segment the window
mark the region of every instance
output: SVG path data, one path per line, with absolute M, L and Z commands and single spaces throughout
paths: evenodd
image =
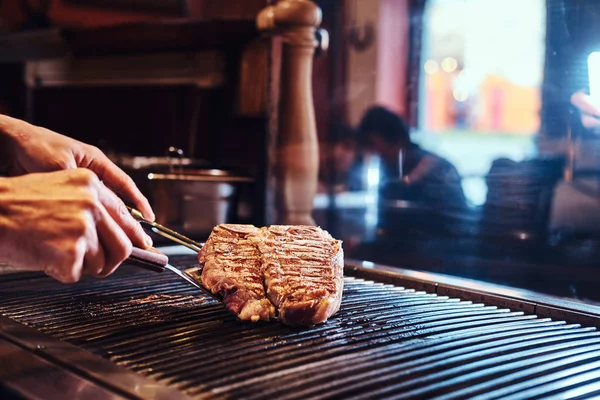
M 454 164 L 461 175 L 465 195 L 472 205 L 480 205 L 485 202 L 487 190 L 484 179 L 493 161 L 503 156 L 517 162 L 535 154 L 534 138 L 540 127 L 541 91 L 544 67 L 546 23 L 545 0 L 429 0 L 426 5 L 423 21 L 423 36 L 421 54 L 422 70 L 420 76 L 418 129 L 413 134 L 415 140 L 425 149 L 444 157 Z

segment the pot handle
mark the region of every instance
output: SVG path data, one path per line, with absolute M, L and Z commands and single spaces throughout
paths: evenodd
M 182 149 L 173 146 L 169 146 L 167 153 L 167 158 L 168 160 L 170 173 L 176 173 L 181 174 L 183 171 L 182 161 L 184 156 L 184 153 Z M 172 160 L 175 159 L 174 158 L 178 160 L 179 171 L 176 171 Z

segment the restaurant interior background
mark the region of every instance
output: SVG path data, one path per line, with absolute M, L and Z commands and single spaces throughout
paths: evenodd
M 314 202 L 316 222 L 344 241 L 348 257 L 391 265 L 478 279 L 598 302 L 600 209 L 598 202 L 597 160 L 593 136 L 579 135 L 571 111 L 561 68 L 570 58 L 586 58 L 588 54 L 568 55 L 568 34 L 563 27 L 575 2 L 550 0 L 321 0 L 323 27 L 329 34 L 328 48 L 318 51 L 313 64 L 313 91 L 320 148 L 319 190 Z M 270 221 L 264 175 L 265 135 L 269 125 L 266 109 L 254 110 L 239 99 L 257 97 L 262 105 L 262 77 L 256 76 L 247 51 L 258 37 L 253 20 L 267 0 L 175 1 L 4 0 L 0 2 L 0 33 L 29 32 L 27 45 L 0 40 L 0 111 L 97 145 L 112 155 L 163 156 L 170 145 L 208 165 L 235 168 L 255 178 L 247 208 L 239 212 L 238 221 L 253 222 Z M 187 51 L 186 40 L 193 36 L 203 50 L 224 49 L 228 65 L 246 65 L 246 70 L 202 64 L 230 83 L 225 85 L 169 83 L 159 85 L 47 84 L 35 61 L 54 45 L 53 39 L 34 37 L 39 28 L 58 27 L 74 32 L 70 52 L 96 61 L 108 50 L 125 57 L 154 45 Z M 383 155 L 367 150 L 373 127 L 365 128 L 363 117 L 374 106 L 385 107 L 386 118 L 404 121 L 413 144 L 385 172 Z M 116 24 L 169 20 L 187 16 L 202 23 L 135 34 L 108 29 Z M 415 159 L 431 160 L 445 169 L 415 182 L 405 178 L 415 169 Z M 168 60 L 156 59 L 157 71 L 168 73 Z M 118 78 L 118 67 L 106 76 Z

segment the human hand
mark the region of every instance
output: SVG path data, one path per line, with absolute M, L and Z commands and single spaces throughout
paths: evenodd
M 141 226 L 129 213 L 123 202 L 110 190 L 106 188 L 94 173 L 87 169 L 80 168 L 56 172 L 24 175 L 20 177 L 0 179 L 0 263 L 28 270 L 42 270 L 59 281 L 66 283 L 77 282 L 85 272 L 100 277 L 110 275 L 131 253 L 133 245 L 143 248 L 151 247 L 151 240 L 144 232 Z
M 0 115 L 0 133 L 6 134 L 9 160 L 8 166 L 10 175 L 16 176 L 28 173 L 47 172 L 78 168 L 86 168 L 94 172 L 105 185 L 134 205 L 137 209 L 141 211 L 146 219 L 154 220 L 155 216 L 146 198 L 139 190 L 131 178 L 111 161 L 97 148 L 59 134 L 47 129 L 35 126 L 20 120 Z
M 593 98 L 582 91 L 574 93 L 571 97 L 571 104 L 579 110 L 581 122 L 584 127 L 593 131 L 597 131 L 600 130 L 600 105 L 595 102 Z

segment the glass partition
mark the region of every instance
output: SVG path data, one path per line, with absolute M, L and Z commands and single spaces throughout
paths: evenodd
M 600 263 L 600 177 L 600 93 L 588 84 L 600 78 L 600 65 L 591 54 L 600 50 L 600 3 L 592 1 L 530 0 L 347 0 L 335 6 L 324 0 L 325 24 L 331 34 L 330 69 L 344 72 L 331 87 L 332 108 L 337 109 L 327 132 L 321 132 L 321 169 L 319 193 L 315 200 L 316 221 L 344 241 L 349 257 L 479 279 L 599 302 L 597 267 Z

